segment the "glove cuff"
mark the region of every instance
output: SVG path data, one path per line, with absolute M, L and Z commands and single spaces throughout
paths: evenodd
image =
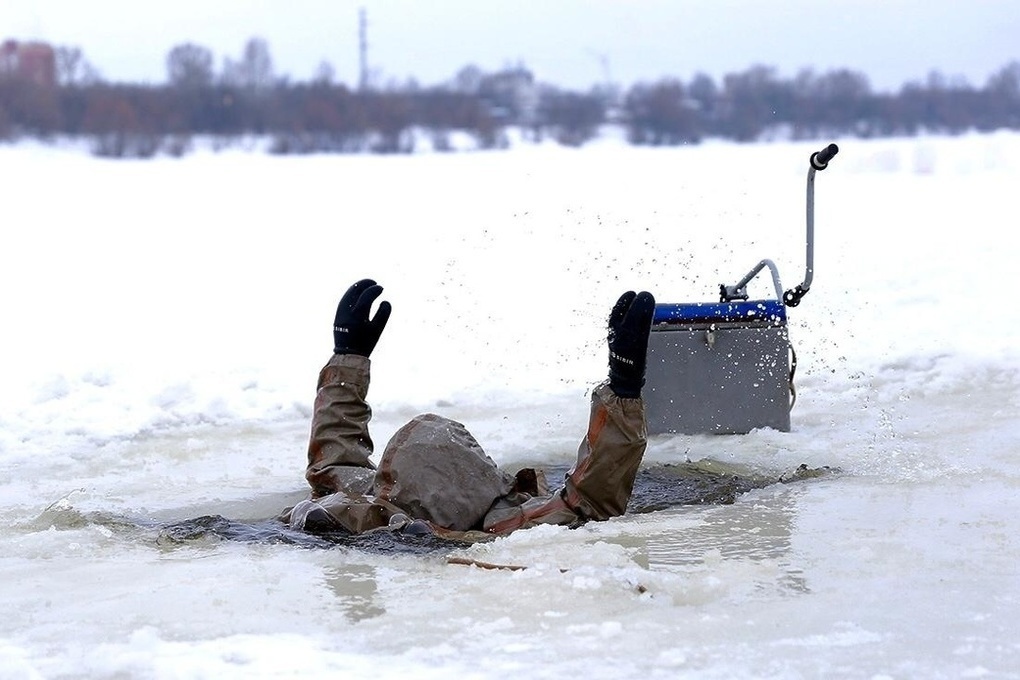
M 630 375 L 616 371 L 611 368 L 609 372 L 609 386 L 613 393 L 622 398 L 640 398 L 642 388 L 645 383 L 645 377 Z

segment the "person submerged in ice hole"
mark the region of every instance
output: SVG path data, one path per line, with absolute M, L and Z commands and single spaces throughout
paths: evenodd
M 377 468 L 370 459 L 374 448 L 368 427 L 372 412 L 366 401 L 370 378 L 370 357 L 391 314 L 391 303 L 383 301 L 370 319 L 371 307 L 384 289 L 369 278 L 354 283 L 339 300 L 334 323 L 334 353 L 319 373 L 307 458 L 306 478 L 311 487 L 309 498 L 284 511 L 278 518 L 294 529 L 317 533 L 345 530 L 356 534 L 378 529 L 461 538 L 501 535 L 539 524 L 574 525 L 587 520 L 603 520 L 624 514 L 647 443 L 645 412 L 641 392 L 644 382 L 647 345 L 655 304 L 651 293 L 627 291 L 612 308 L 608 320 L 609 378 L 592 390 L 589 429 L 580 444 L 576 461 L 558 488 L 550 489 L 542 472 L 527 468 L 512 475 L 500 470 L 461 423 L 433 414 L 419 415 L 398 430 L 388 442 Z

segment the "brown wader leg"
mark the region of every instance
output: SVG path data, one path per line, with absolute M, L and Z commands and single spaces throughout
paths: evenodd
M 498 503 L 484 519 L 484 530 L 496 533 L 505 533 L 538 524 L 570 524 L 584 519 L 601 520 L 624 514 L 647 443 L 647 434 L 643 399 L 622 399 L 613 393 L 606 383 L 593 390 L 588 431 L 578 450 L 577 461 L 566 477 L 564 486 L 550 496 L 534 498 L 516 507 Z
M 334 354 L 321 370 L 319 376 L 308 450 L 308 461 L 305 476 L 312 489 L 312 497 L 316 498 L 339 492 L 351 495 L 360 495 L 370 492 L 375 467 L 370 458 L 373 452 L 373 445 L 368 426 L 372 413 L 366 400 L 370 379 L 370 360 L 362 356 L 350 354 L 340 355 Z
M 283 513 L 279 518 L 295 529 L 313 530 L 332 530 L 341 527 L 356 533 L 386 525 L 390 516 L 399 510 L 389 504 L 376 502 L 370 496 L 375 469 L 370 457 L 374 450 L 368 427 L 372 412 L 366 400 L 370 379 L 370 360 L 364 356 L 350 354 L 340 355 L 334 354 L 320 371 L 317 387 L 307 458 L 306 478 L 311 487 L 311 497 Z
M 577 462 L 567 476 L 564 497 L 565 502 L 586 519 L 603 520 L 624 514 L 632 492 L 636 475 L 647 445 L 647 433 L 643 399 L 622 399 L 613 393 L 607 384 L 602 384 L 593 393 L 588 433 L 579 448 Z

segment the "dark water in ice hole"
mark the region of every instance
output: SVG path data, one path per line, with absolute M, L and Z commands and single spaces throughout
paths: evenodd
M 275 520 L 253 521 L 236 521 L 217 515 L 208 515 L 158 526 L 160 544 L 186 544 L 194 541 L 214 539 L 259 543 L 284 543 L 304 548 L 327 549 L 340 547 L 377 553 L 428 554 L 467 544 L 427 535 L 410 535 L 397 531 L 379 531 L 357 535 L 342 531 L 315 534 L 293 530 Z M 803 466 L 786 475 L 768 476 L 708 470 L 699 464 L 685 463 L 653 466 L 639 470 L 627 513 L 646 513 L 684 505 L 731 504 L 740 494 L 777 483 L 789 483 L 830 473 L 827 468 L 810 469 Z M 561 480 L 568 470 L 568 466 L 546 466 L 545 470 L 548 480 Z

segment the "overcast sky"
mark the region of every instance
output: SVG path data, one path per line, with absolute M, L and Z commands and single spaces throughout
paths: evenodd
M 337 80 L 355 85 L 358 77 L 358 8 L 365 7 L 368 16 L 369 64 L 384 80 L 415 78 L 425 86 L 447 80 L 470 62 L 488 71 L 523 61 L 544 82 L 580 89 L 609 78 L 622 85 L 673 75 L 687 80 L 699 70 L 716 77 L 757 64 L 775 66 L 785 78 L 808 66 L 820 71 L 844 67 L 866 73 L 875 89 L 896 89 L 907 81 L 922 80 L 931 69 L 965 77 L 971 84 L 981 86 L 990 74 L 1020 57 L 1020 0 L 163 0 L 0 0 L 0 38 L 39 39 L 59 45 L 77 45 L 107 81 L 165 82 L 165 56 L 174 45 L 191 41 L 213 50 L 219 67 L 224 57 L 238 58 L 246 39 L 257 36 L 267 39 L 277 74 L 296 80 L 309 80 L 323 60 L 334 66 Z

